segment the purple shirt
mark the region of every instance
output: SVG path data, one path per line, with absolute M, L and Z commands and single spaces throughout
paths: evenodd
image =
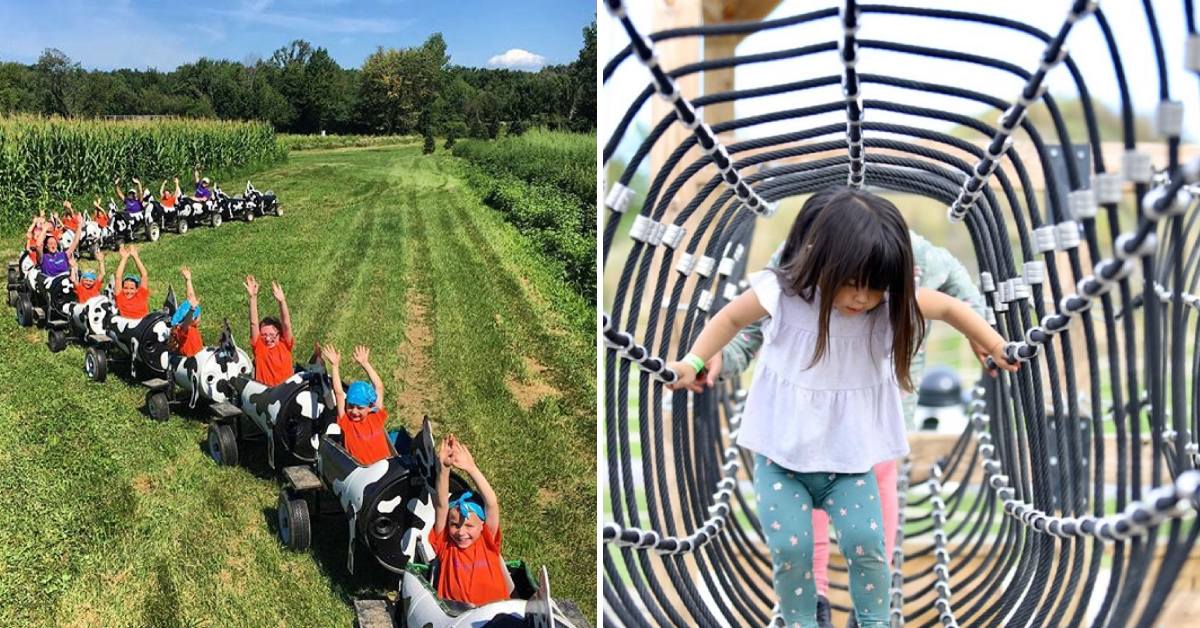
M 205 200 L 209 198 L 211 194 L 210 190 L 202 185 L 198 184 L 195 191 L 194 198 L 201 199 Z
M 126 212 L 132 214 L 137 214 L 141 212 L 143 208 L 141 201 L 134 199 L 125 198 L 124 203 Z
M 46 252 L 42 256 L 40 265 L 43 273 L 52 277 L 69 272 L 69 262 L 66 252 L 61 250 L 52 253 Z

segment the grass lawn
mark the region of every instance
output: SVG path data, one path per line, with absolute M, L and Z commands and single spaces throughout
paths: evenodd
M 252 175 L 257 187 L 278 192 L 285 216 L 200 229 L 143 247 L 155 307 L 171 284 L 181 292 L 180 264 L 191 265 L 204 314 L 200 330 L 214 343 L 226 318 L 244 349 L 248 343 L 245 273 L 254 273 L 261 283 L 260 314 L 275 314 L 267 283 L 279 279 L 288 294 L 297 339 L 296 358 L 305 360 L 314 341 L 333 341 L 347 357 L 354 344 L 366 344 L 385 385 L 392 426 L 413 430 L 428 413 L 438 436 L 454 430 L 469 447 L 499 494 L 504 511 L 504 556 L 548 566 L 556 595 L 573 600 L 595 620 L 595 439 L 594 314 L 511 227 L 474 197 L 459 177 L 463 164 L 447 154 L 422 156 L 418 145 L 293 153 L 287 164 Z M 277 484 L 265 466 L 265 446 L 243 443 L 244 467 L 217 467 L 205 454 L 205 423 L 178 407 L 168 422 L 157 424 L 143 412 L 143 390 L 111 377 L 105 384 L 90 384 L 82 372 L 83 350 L 48 353 L 44 331 L 18 328 L 10 307 L 0 317 L 0 484 L 0 625 L 95 625 L 326 626 L 352 623 L 351 596 L 377 593 L 396 583 L 361 552 L 358 575 L 345 572 L 346 529 L 339 514 L 314 521 L 314 549 L 305 553 L 289 553 L 273 537 Z M 9 233 L 0 254 L 13 259 L 21 237 Z M 356 364 L 348 366 L 345 378 L 363 378 Z

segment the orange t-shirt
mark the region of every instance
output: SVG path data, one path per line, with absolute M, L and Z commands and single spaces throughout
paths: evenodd
M 381 409 L 370 413 L 360 421 L 351 420 L 347 414 L 343 414 L 338 417 L 337 423 L 343 434 L 343 441 L 346 449 L 361 465 L 370 465 L 381 460 L 388 458 L 391 454 L 388 437 L 385 427 L 388 415 L 386 410 Z
M 429 540 L 437 555 L 440 564 L 436 586 L 439 598 L 469 603 L 478 606 L 509 598 L 508 590 L 500 557 L 502 531 L 497 531 L 494 537 L 485 522 L 481 533 L 474 543 L 464 549 L 458 547 L 446 537 L 446 530 L 430 532 Z
M 196 324 L 193 324 L 188 327 L 185 335 L 181 333 L 182 327 L 181 325 L 172 328 L 172 337 L 179 345 L 178 353 L 186 357 L 194 357 L 204 346 L 200 331 Z M 180 339 L 179 335 L 184 335 L 184 338 Z
M 146 316 L 149 311 L 148 303 L 149 295 L 149 290 L 145 285 L 139 287 L 132 298 L 126 298 L 122 289 L 118 289 L 115 298 L 115 302 L 119 315 L 126 318 L 139 319 Z
M 274 347 L 267 347 L 261 335 L 251 344 L 254 355 L 255 379 L 268 386 L 275 386 L 283 382 L 294 374 L 293 358 L 292 351 L 295 341 L 294 337 L 285 338 L 281 337 Z
M 100 280 L 95 280 L 91 289 L 83 286 L 81 282 L 75 284 L 75 292 L 79 303 L 83 303 L 92 298 L 100 294 L 101 288 Z
M 67 216 L 62 219 L 63 228 L 67 230 L 73 231 L 79 228 L 79 218 L 74 216 Z
M 107 214 L 103 212 L 98 212 L 94 214 L 95 222 L 102 228 L 108 227 L 109 223 L 109 218 Z
M 164 192 L 160 200 L 161 205 L 168 208 L 173 208 L 176 203 L 176 196 L 169 192 Z

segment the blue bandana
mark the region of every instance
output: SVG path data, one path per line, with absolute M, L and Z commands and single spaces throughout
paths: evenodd
M 97 276 L 96 272 L 92 271 L 83 271 L 80 276 L 82 280 L 83 279 L 96 280 Z
M 467 500 L 474 495 L 471 491 L 466 491 L 448 504 L 450 509 L 458 508 L 461 515 L 465 521 L 471 513 L 476 514 L 482 522 L 485 518 L 484 510 L 477 502 Z
M 346 394 L 346 403 L 354 406 L 367 407 L 373 405 L 377 399 L 377 394 L 372 385 L 362 380 L 358 380 L 351 383 Z
M 198 319 L 200 315 L 201 307 L 198 303 L 193 308 L 192 303 L 185 299 L 182 304 L 178 307 L 172 317 L 171 323 L 173 326 L 178 325 L 188 316 L 188 314 L 194 311 L 193 318 Z

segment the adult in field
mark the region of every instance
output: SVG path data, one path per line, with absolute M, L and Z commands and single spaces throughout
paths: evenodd
M 142 200 L 145 195 L 145 191 L 139 179 L 135 177 L 131 179 L 137 188 L 131 188 L 124 193 L 122 193 L 119 176 L 113 181 L 118 197 L 123 197 L 125 209 L 127 214 L 133 217 L 140 217 L 143 208 L 143 204 Z
M 145 317 L 149 312 L 149 304 L 148 271 L 140 258 L 137 246 L 121 244 L 119 251 L 120 258 L 115 275 L 121 281 L 121 286 L 115 296 L 114 301 L 120 316 L 131 319 L 139 319 Z M 139 272 L 138 275 L 124 274 L 126 264 L 131 256 L 134 260 Z
M 917 286 L 934 289 L 969 303 L 977 312 L 983 313 L 984 301 L 965 268 L 948 250 L 935 246 L 922 236 L 910 230 Z M 728 378 L 740 375 L 759 352 L 763 343 L 762 320 L 745 328 L 706 364 L 706 376 L 689 387 L 695 393 L 714 385 L 718 377 Z M 827 569 L 829 558 L 828 514 L 824 511 L 814 508 L 812 513 L 814 541 L 813 546 L 813 576 L 818 593 L 818 622 L 822 628 L 831 627 Z M 898 505 L 896 479 L 897 469 L 896 460 L 882 462 L 874 466 L 881 503 L 885 536 L 885 557 L 890 560 L 898 526 Z M 912 429 L 916 403 L 916 393 L 904 393 L 901 401 L 906 424 Z M 922 344 L 910 366 L 911 381 L 919 382 L 924 369 L 926 348 Z M 768 267 L 777 268 L 785 245 L 780 245 L 771 258 Z M 987 351 L 972 345 L 977 355 L 982 351 L 981 364 Z M 852 613 L 850 626 L 857 626 Z M 815 220 L 815 214 L 808 217 Z
M 268 386 L 274 386 L 283 382 L 295 372 L 293 361 L 294 340 L 286 298 L 281 286 L 276 282 L 272 282 L 272 293 L 279 306 L 280 319 L 269 316 L 259 320 L 257 297 L 259 287 L 253 275 L 248 275 L 244 282 L 249 298 L 251 345 L 254 355 L 255 379 Z
M 68 248 L 63 250 L 60 242 L 61 230 L 56 231 L 52 222 L 42 222 L 34 234 L 34 241 L 38 243 L 38 265 L 42 273 L 50 277 L 56 277 L 70 272 L 70 262 L 80 238 L 77 230 Z M 65 201 L 63 206 L 70 208 L 70 201 Z
M 212 183 L 208 177 L 200 177 L 198 167 L 194 169 L 195 191 L 193 198 L 197 200 L 206 201 L 212 199 L 212 194 L 210 187 Z

